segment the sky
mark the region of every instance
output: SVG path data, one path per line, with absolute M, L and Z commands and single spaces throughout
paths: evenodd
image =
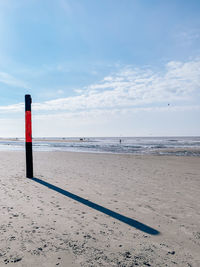
M 0 0 L 0 137 L 24 137 L 24 94 L 32 94 L 32 113 L 33 137 L 79 137 L 102 136 L 200 136 L 200 0 L 123 0 L 24 0 Z

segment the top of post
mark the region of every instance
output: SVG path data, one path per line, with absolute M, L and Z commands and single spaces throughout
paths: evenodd
M 31 95 L 27 94 L 26 96 L 25 94 L 25 111 L 31 111 L 31 104 L 32 102 Z

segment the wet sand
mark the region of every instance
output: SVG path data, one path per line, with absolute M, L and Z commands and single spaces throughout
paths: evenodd
M 0 227 L 1 238 L 0 247 L 0 266 L 88 266 L 194 266 L 200 266 L 200 161 L 199 157 L 155 156 L 151 155 L 123 155 L 59 152 L 34 152 L 34 179 L 25 179 L 25 156 L 23 152 L 0 152 L 0 208 L 1 212 Z

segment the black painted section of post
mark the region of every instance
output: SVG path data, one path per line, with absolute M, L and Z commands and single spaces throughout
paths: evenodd
M 33 165 L 32 150 L 32 142 L 26 142 L 26 177 L 29 178 L 33 178 Z
M 26 96 L 25 94 L 25 113 L 27 111 L 31 111 L 31 104 L 32 102 L 31 95 L 27 94 Z
M 25 129 L 26 147 L 26 177 L 29 178 L 33 178 L 33 165 L 32 148 L 32 133 L 31 116 L 31 106 L 32 100 L 30 95 L 25 95 Z

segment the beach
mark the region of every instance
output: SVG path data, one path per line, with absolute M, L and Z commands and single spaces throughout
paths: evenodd
M 70 266 L 85 266 L 119 266 L 123 267 L 138 266 L 189 266 L 196 267 L 200 265 L 200 157 L 149 155 L 116 154 L 69 152 L 34 152 L 34 179 L 25 178 L 25 153 L 21 151 L 0 151 L 0 206 L 1 214 L 0 231 L 1 235 L 0 250 L 0 266 Z

